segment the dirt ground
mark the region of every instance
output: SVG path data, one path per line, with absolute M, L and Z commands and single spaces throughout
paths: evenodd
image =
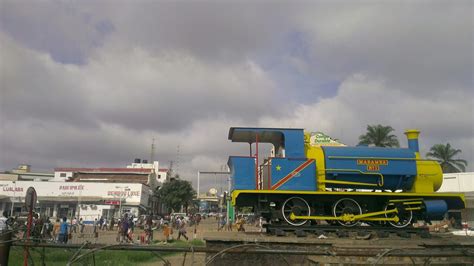
M 118 231 L 116 226 L 113 230 L 103 231 L 99 229 L 99 235 L 96 239 L 93 234 L 93 230 L 92 226 L 86 226 L 84 230 L 84 234 L 76 233 L 72 233 L 72 239 L 70 239 L 68 243 L 77 244 L 87 241 L 94 243 L 112 244 L 117 243 L 117 239 Z M 213 234 L 213 232 L 218 232 L 218 222 L 215 218 L 211 217 L 212 218 L 203 219 L 198 226 L 190 226 L 186 227 L 189 240 L 197 239 L 202 240 L 204 239 L 204 235 L 208 236 Z M 143 229 L 135 228 L 133 235 L 134 243 L 140 244 L 140 236 L 144 234 Z M 156 240 L 164 241 L 163 231 L 161 229 L 153 230 L 153 239 Z M 258 232 L 260 229 L 253 225 L 246 224 L 244 229 L 248 232 Z M 178 230 L 173 230 L 173 239 L 177 239 L 178 235 Z M 234 227 L 233 231 L 237 231 Z M 224 229 L 221 231 L 225 231 Z
M 218 230 L 218 221 L 214 218 L 208 218 L 201 221 L 200 225 L 187 227 L 188 242 L 195 240 L 208 240 L 210 244 L 214 240 L 238 240 L 246 242 L 254 242 L 258 241 L 275 243 L 280 242 L 304 242 L 311 243 L 328 244 L 340 246 L 359 246 L 363 245 L 374 246 L 385 246 L 390 249 L 396 246 L 417 246 L 422 242 L 426 244 L 434 244 L 439 245 L 440 243 L 457 242 L 461 243 L 472 241 L 472 238 L 468 237 L 453 236 L 449 233 L 443 234 L 434 234 L 434 239 L 425 239 L 415 236 L 409 239 L 398 238 L 386 239 L 354 240 L 354 237 L 339 239 L 335 236 L 331 236 L 327 239 L 321 239 L 316 235 L 311 235 L 303 239 L 294 237 L 284 237 L 270 236 L 263 233 L 259 233 L 260 229 L 254 225 L 245 224 L 246 233 L 238 232 L 234 227 L 232 232 L 225 230 Z M 92 243 L 111 244 L 119 243 L 116 240 L 118 232 L 117 229 L 108 231 L 99 231 L 99 238 L 94 238 L 92 227 L 90 226 L 85 228 L 85 234 L 73 233 L 73 238 L 68 242 L 74 244 L 79 244 L 88 241 Z M 206 255 L 202 253 L 181 253 L 180 254 L 164 256 L 164 259 L 172 265 L 205 265 Z M 158 229 L 153 232 L 155 242 L 154 245 L 183 245 L 183 242 L 175 242 L 175 244 L 164 244 L 164 240 L 163 231 Z M 164 265 L 163 261 L 158 258 L 150 261 L 135 264 L 147 266 L 156 265 Z M 140 240 L 143 230 L 136 228 L 133 237 L 135 244 L 141 245 Z M 177 239 L 178 235 L 178 230 L 174 230 L 172 238 Z

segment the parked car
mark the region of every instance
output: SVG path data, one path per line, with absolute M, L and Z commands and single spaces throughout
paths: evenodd
M 170 216 L 171 220 L 175 220 L 178 217 L 183 217 L 185 219 L 186 223 L 189 219 L 188 215 L 185 213 L 171 213 Z

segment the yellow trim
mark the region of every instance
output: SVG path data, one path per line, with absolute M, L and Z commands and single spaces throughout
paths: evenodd
M 328 159 L 355 159 L 374 160 L 391 160 L 410 161 L 432 161 L 436 162 L 436 160 L 425 159 L 417 158 L 402 158 L 384 157 L 366 157 L 348 156 L 328 156 Z
M 324 150 L 320 147 L 322 146 L 313 146 L 310 144 L 310 140 L 311 134 L 306 132 L 305 133 L 304 137 L 305 147 L 305 154 L 308 159 L 314 159 L 316 162 L 316 173 L 315 177 L 318 191 L 325 191 L 326 187 L 324 182 L 326 178 L 325 173 L 325 161 Z
M 360 170 L 356 169 L 326 169 L 326 172 L 330 171 L 347 172 L 357 172 L 363 175 L 378 175 L 380 178 L 376 185 L 380 186 L 381 188 L 384 184 L 384 178 L 382 174 L 380 173 L 364 172 Z
M 398 203 L 403 203 L 403 205 L 419 205 L 423 204 L 423 199 L 407 199 L 405 200 L 389 200 L 388 206 L 389 205 L 395 205 L 395 203 L 400 202 Z
M 417 198 L 413 199 L 397 199 L 389 200 L 389 202 L 402 202 L 411 201 L 424 200 L 421 198 Z
M 414 139 L 418 139 L 420 132 L 419 130 L 415 129 L 409 129 L 404 132 L 404 134 L 408 137 L 406 138 L 410 140 Z
M 417 210 L 421 210 L 421 207 L 415 207 L 411 208 L 407 208 L 404 210 L 412 210 L 410 211 Z
M 363 221 L 387 221 L 398 222 L 399 220 L 398 216 L 394 216 L 393 218 L 382 217 L 376 218 L 364 218 Z
M 282 194 L 315 195 L 330 195 L 353 196 L 381 196 L 402 197 L 406 196 L 407 197 L 457 197 L 461 199 L 466 206 L 465 194 L 459 193 L 438 193 L 440 192 L 432 193 L 425 193 L 393 192 L 366 192 L 330 191 L 305 191 L 283 190 L 233 190 L 232 193 L 232 204 L 235 205 L 235 201 L 238 196 L 243 193 L 252 194 Z
M 372 186 L 376 187 L 379 185 L 371 183 L 356 182 L 344 181 L 331 180 L 327 180 L 321 183 L 332 184 L 338 184 L 355 185 L 359 185 Z

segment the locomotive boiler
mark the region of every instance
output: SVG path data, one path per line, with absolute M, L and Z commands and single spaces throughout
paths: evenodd
M 341 144 L 322 134 L 306 133 L 303 129 L 283 128 L 254 128 L 232 127 L 229 132 L 229 141 L 250 144 L 250 156 L 230 156 L 228 162 L 231 174 L 232 186 L 231 200 L 235 207 L 252 207 L 255 213 L 262 216 L 269 222 L 276 224 L 287 224 L 295 226 L 301 226 L 308 223 L 326 223 L 345 226 L 354 226 L 361 223 L 393 226 L 399 228 L 407 227 L 417 220 L 429 221 L 442 219 L 449 210 L 463 209 L 465 205 L 464 194 L 446 193 L 436 193 L 442 183 L 442 169 L 436 161 L 420 158 L 418 140 L 419 130 L 407 130 L 408 148 L 388 148 L 360 146 L 350 147 Z M 265 158 L 259 158 L 259 146 L 262 142 L 273 145 L 272 154 Z M 254 143 L 255 153 L 251 152 Z

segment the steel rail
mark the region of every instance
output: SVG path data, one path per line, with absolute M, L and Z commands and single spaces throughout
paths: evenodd
M 118 250 L 139 251 L 168 252 L 220 253 L 223 249 L 210 248 L 206 247 L 171 247 L 149 246 L 115 245 L 94 244 L 84 246 L 81 244 L 72 244 L 22 243 L 14 243 L 13 246 L 20 246 L 69 249 L 79 248 L 88 249 Z M 360 248 L 332 247 L 328 249 L 304 250 L 296 250 L 266 249 L 234 249 L 226 251 L 226 253 L 267 254 L 300 255 L 307 255 L 358 256 L 363 257 L 379 255 L 381 250 L 385 250 L 385 248 L 375 247 L 364 247 L 362 251 Z M 462 257 L 466 256 L 471 257 L 474 251 L 473 248 L 463 247 L 464 248 L 454 247 L 450 249 L 442 248 L 432 248 L 418 247 L 416 248 L 406 248 L 402 250 L 392 252 L 387 256 L 399 256 L 406 257 L 410 256 L 417 257 L 424 257 L 428 256 L 439 257 Z

